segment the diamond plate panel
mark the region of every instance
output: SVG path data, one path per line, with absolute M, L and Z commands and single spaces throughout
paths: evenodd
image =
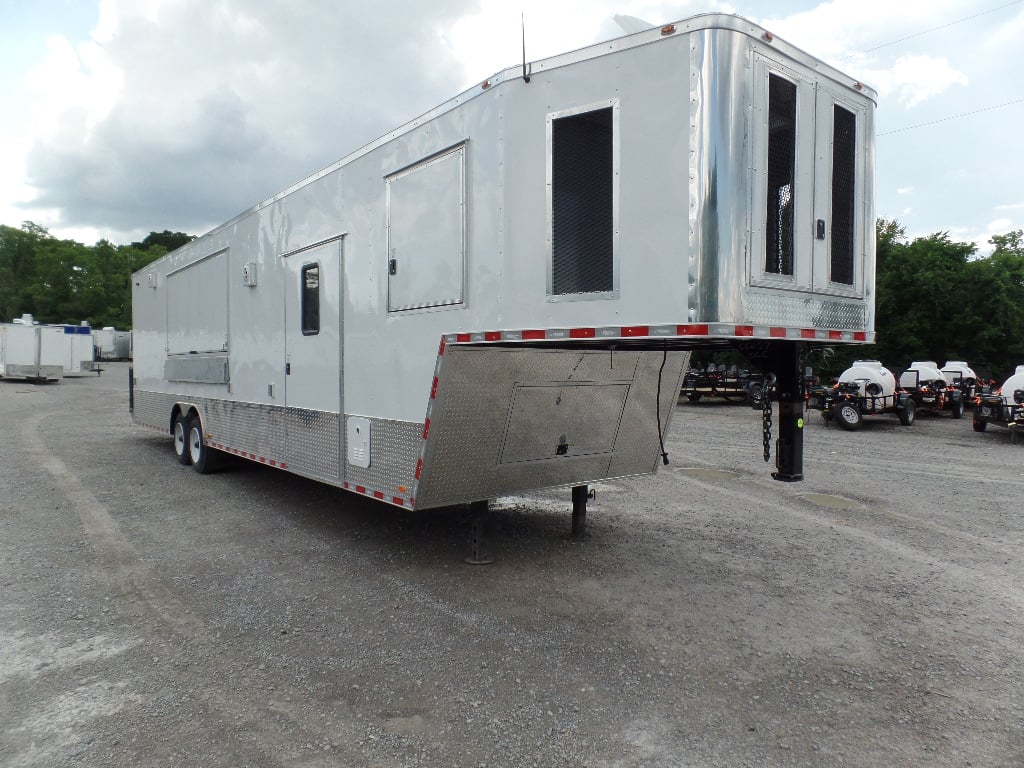
M 415 471 L 422 445 L 423 423 L 378 419 L 370 419 L 370 467 L 365 469 L 349 464 L 345 466 L 345 480 L 352 484 L 361 485 L 369 489 L 380 490 L 387 494 L 409 497 L 415 481 Z M 399 489 L 406 488 L 406 492 Z
M 135 417 L 137 421 L 162 428 L 169 425 L 171 411 L 176 403 L 185 402 L 195 406 L 201 415 L 210 441 L 285 465 L 289 471 L 336 485 L 341 485 L 340 467 L 341 443 L 338 414 L 200 397 L 135 390 Z
M 425 450 L 422 476 L 416 491 L 416 507 L 421 508 L 492 498 L 499 495 L 547 487 L 576 484 L 612 477 L 653 472 L 659 452 L 656 397 L 661 370 L 661 418 L 668 425 L 689 357 L 689 352 L 580 350 L 459 346 L 448 347 L 441 366 L 437 395 L 430 411 L 431 427 Z M 619 397 L 569 398 L 562 400 L 570 411 L 542 421 L 533 419 L 532 446 L 550 445 L 550 455 L 535 449 L 533 460 L 502 463 L 502 454 L 518 388 L 529 386 L 556 388 L 560 383 L 578 396 L 584 383 L 597 387 L 594 392 L 610 392 L 599 385 L 619 385 L 625 388 L 625 405 Z M 558 452 L 559 445 L 601 443 L 610 423 L 617 424 L 610 452 L 574 456 L 570 451 Z M 545 405 L 549 410 L 556 407 L 553 400 Z
M 134 393 L 134 409 L 133 416 L 134 420 L 142 424 L 163 429 L 170 435 L 170 415 L 173 407 L 178 398 L 174 395 L 153 392 L 136 389 Z
M 867 307 L 863 301 L 853 301 L 837 299 L 827 299 L 805 294 L 794 296 L 779 292 L 747 291 L 745 295 L 742 321 L 746 323 L 796 327 L 809 327 L 842 330 L 873 330 L 873 322 L 869 322 Z

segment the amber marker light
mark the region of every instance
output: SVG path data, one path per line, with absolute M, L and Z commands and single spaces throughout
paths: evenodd
M 676 28 L 674 24 L 666 24 L 661 29 L 661 35 L 665 36 L 673 34 L 676 32 Z
M 764 31 L 763 38 L 765 41 L 770 43 L 773 42 L 774 37 L 772 33 L 768 31 Z

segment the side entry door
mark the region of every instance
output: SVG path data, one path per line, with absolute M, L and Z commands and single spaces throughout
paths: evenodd
M 282 362 L 284 367 L 287 443 L 292 468 L 310 475 L 332 479 L 340 478 L 340 419 L 342 400 L 341 349 L 342 327 L 342 236 L 282 255 L 285 266 L 285 358 Z

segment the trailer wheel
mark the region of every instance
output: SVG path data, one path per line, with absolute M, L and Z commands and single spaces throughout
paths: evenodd
M 976 416 L 973 421 L 973 430 L 980 433 L 985 431 L 987 426 L 987 421 L 981 420 L 980 421 Z
M 902 426 L 909 426 L 914 423 L 916 412 L 916 405 L 914 400 L 908 397 L 905 402 L 903 407 L 898 412 L 898 418 Z
M 692 393 L 687 395 L 686 395 L 688 402 L 697 402 L 701 399 L 702 393 Z
M 844 429 L 850 431 L 857 430 L 861 425 L 863 420 L 862 415 L 859 409 L 854 403 L 847 401 L 842 401 L 833 406 L 832 416 L 840 425 Z
M 764 388 L 763 384 L 759 382 L 750 383 L 748 390 L 748 397 L 751 407 L 756 410 L 763 409 Z
M 194 470 L 200 474 L 207 474 L 215 471 L 217 463 L 215 450 L 208 447 L 203 440 L 202 424 L 200 418 L 196 414 L 189 423 L 188 435 L 188 453 Z
M 963 417 L 965 408 L 964 407 L 964 403 L 962 399 L 959 399 L 953 403 L 952 408 L 952 419 L 960 419 Z
M 187 465 L 191 463 L 190 452 L 188 446 L 188 441 L 189 423 L 186 415 L 179 413 L 175 418 L 173 424 L 173 435 L 174 449 L 177 461 L 183 465 Z

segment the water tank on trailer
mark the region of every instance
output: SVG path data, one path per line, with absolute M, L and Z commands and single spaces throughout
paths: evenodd
M 892 396 L 896 389 L 896 383 L 895 376 L 877 360 L 860 360 L 855 362 L 839 376 L 839 383 L 858 383 L 861 395 L 876 397 Z

